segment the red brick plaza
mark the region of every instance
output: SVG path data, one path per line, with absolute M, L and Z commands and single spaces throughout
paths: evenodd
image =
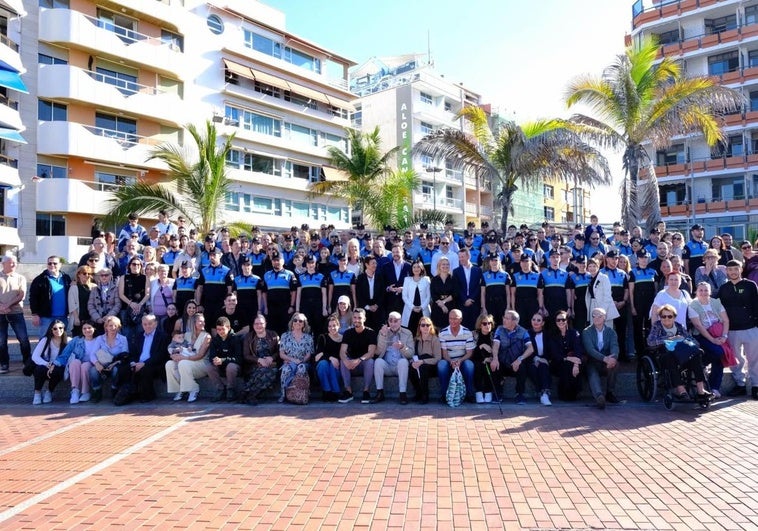
M 0 529 L 306 529 L 596 529 L 758 529 L 758 402 L 740 400 L 719 402 L 706 413 L 684 408 L 670 413 L 660 404 L 628 403 L 601 411 L 583 405 L 523 406 L 504 405 L 502 417 L 496 406 L 451 408 L 443 406 L 350 405 L 263 405 L 259 406 L 159 403 L 118 409 L 107 405 L 0 405 Z

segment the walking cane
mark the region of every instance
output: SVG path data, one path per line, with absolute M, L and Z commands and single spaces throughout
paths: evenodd
M 490 368 L 489 364 L 485 362 L 484 365 L 490 381 L 494 397 L 498 404 L 500 414 L 503 414 L 501 402 L 498 394 L 495 387 Z

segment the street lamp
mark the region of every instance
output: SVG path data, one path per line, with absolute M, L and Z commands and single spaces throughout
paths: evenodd
M 436 188 L 436 174 L 442 171 L 442 168 L 435 166 L 427 166 L 424 170 L 428 173 L 433 173 L 433 209 L 436 210 L 436 197 L 437 193 Z

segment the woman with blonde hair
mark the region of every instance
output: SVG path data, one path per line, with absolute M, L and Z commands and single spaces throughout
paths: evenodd
M 419 320 L 414 343 L 414 354 L 409 371 L 409 377 L 416 392 L 414 400 L 419 403 L 426 404 L 429 400 L 429 378 L 435 375 L 438 362 L 442 359 L 441 344 L 431 318 L 423 315 Z
M 82 323 L 90 319 L 90 314 L 88 308 L 89 299 L 92 288 L 96 286 L 93 281 L 93 269 L 86 265 L 78 267 L 75 277 L 75 282 L 71 283 L 68 293 L 68 304 L 69 312 L 68 325 L 70 328 L 72 337 L 81 335 L 82 327 Z

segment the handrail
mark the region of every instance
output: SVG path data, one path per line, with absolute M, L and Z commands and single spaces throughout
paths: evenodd
M 19 50 L 19 45 L 10 39 L 7 35 L 3 34 L 0 34 L 0 42 L 4 44 L 13 50 L 13 51 L 18 52 Z
M 104 29 L 117 35 L 125 44 L 130 45 L 139 42 L 145 42 L 157 46 L 165 46 L 173 51 L 180 52 L 178 48 L 172 45 L 173 43 L 165 41 L 160 38 L 147 35 L 113 23 L 106 20 L 99 19 L 82 13 L 77 13 L 84 17 L 96 27 Z
M 113 86 L 119 90 L 128 92 L 134 94 L 139 93 L 151 95 L 158 95 L 166 92 L 156 87 L 152 87 L 135 82 L 125 80 L 112 75 L 90 70 L 79 69 L 88 75 L 97 82 Z M 111 83 L 108 82 L 109 79 L 115 81 Z
M 17 228 L 18 219 L 14 217 L 6 216 L 0 216 L 0 226 L 8 227 L 13 228 Z
M 89 125 L 83 124 L 76 124 L 85 128 L 89 132 L 95 135 L 114 139 L 121 143 L 132 145 L 144 144 L 151 145 L 156 145 L 160 143 L 158 141 L 149 137 L 141 136 L 136 134 Z
M 18 160 L 16 159 L 11 158 L 6 155 L 0 154 L 0 165 L 5 165 L 9 166 L 13 168 L 18 168 Z

